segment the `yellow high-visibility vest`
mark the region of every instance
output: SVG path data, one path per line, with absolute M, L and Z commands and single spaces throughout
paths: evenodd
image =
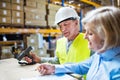
M 68 53 L 67 50 L 66 46 L 67 42 L 67 39 L 64 37 L 57 40 L 56 49 L 56 55 L 59 59 L 60 64 L 69 63 L 73 63 L 80 62 L 87 59 L 88 57 L 89 59 L 90 53 L 90 49 L 88 47 L 88 41 L 84 39 L 84 34 L 82 33 L 80 33 L 73 41 L 69 48 Z

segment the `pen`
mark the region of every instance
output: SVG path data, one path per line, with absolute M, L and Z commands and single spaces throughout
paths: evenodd
M 70 73 L 66 73 L 69 75 L 77 79 L 78 80 L 84 80 L 83 76 L 78 74 Z

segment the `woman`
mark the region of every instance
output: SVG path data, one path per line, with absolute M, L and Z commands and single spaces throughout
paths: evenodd
M 85 39 L 87 39 L 89 43 L 89 48 L 94 51 L 97 52 L 87 60 L 83 62 L 76 64 L 56 65 L 44 64 L 41 64 L 38 68 L 38 70 L 41 74 L 46 75 L 44 74 L 68 73 L 77 73 L 83 75 L 83 74 L 87 74 L 87 80 L 120 80 L 120 35 L 120 9 L 114 7 L 106 6 L 107 7 L 102 7 L 89 12 L 86 16 L 82 21 L 85 28 Z

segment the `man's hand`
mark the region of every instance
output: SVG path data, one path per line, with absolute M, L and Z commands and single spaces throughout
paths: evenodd
M 40 73 L 40 74 L 45 75 L 53 74 L 55 71 L 55 66 L 51 64 L 47 63 L 42 63 L 44 64 L 40 64 L 37 69 Z
M 33 61 L 37 62 L 35 63 L 40 63 L 41 62 L 40 57 L 39 57 L 35 54 L 31 52 L 30 51 L 30 55 L 33 59 Z M 26 56 L 25 58 L 24 56 L 24 60 L 28 62 L 29 63 L 33 62 L 32 61 L 32 59 Z

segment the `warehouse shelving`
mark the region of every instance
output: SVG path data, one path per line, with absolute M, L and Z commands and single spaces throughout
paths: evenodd
M 61 35 L 61 31 L 58 29 L 37 29 L 23 28 L 0 28 L 0 34 L 6 35 L 10 34 L 23 35 L 24 39 L 23 41 L 19 39 L 14 40 L 0 41 L 0 46 L 10 45 L 14 45 L 14 43 L 20 44 L 21 43 L 24 41 L 25 44 L 26 42 L 25 43 L 26 39 L 25 41 L 26 36 L 30 36 L 28 35 L 33 34 L 39 33 L 43 35 L 43 37 L 53 37 L 53 38 Z M 19 40 L 21 41 L 18 41 Z
M 96 7 L 100 7 L 101 5 L 96 3 L 89 0 L 80 0 L 80 1 L 93 6 Z
M 17 33 L 22 34 L 36 33 L 48 33 L 46 34 L 53 33 L 61 33 L 61 31 L 57 29 L 35 29 L 21 28 L 0 28 L 0 34 L 4 34 L 15 33 L 19 34 Z
M 3 46 L 7 46 L 5 45 L 9 46 L 7 45 L 12 45 L 16 43 L 19 44 L 23 41 L 19 40 L 20 41 L 17 40 L 15 41 L 0 41 L 0 45 Z
M 75 1 L 79 1 L 79 3 L 82 2 L 86 4 L 91 5 L 95 7 L 100 7 L 102 5 L 95 3 L 97 2 L 94 2 L 90 0 L 73 0 Z M 68 4 L 70 3 L 66 1 L 68 0 L 50 0 L 53 2 L 57 2 L 62 3 L 63 6 L 65 4 L 73 6 L 77 8 L 79 8 L 81 7 L 75 4 Z M 63 5 L 63 3 L 64 3 L 64 4 Z

